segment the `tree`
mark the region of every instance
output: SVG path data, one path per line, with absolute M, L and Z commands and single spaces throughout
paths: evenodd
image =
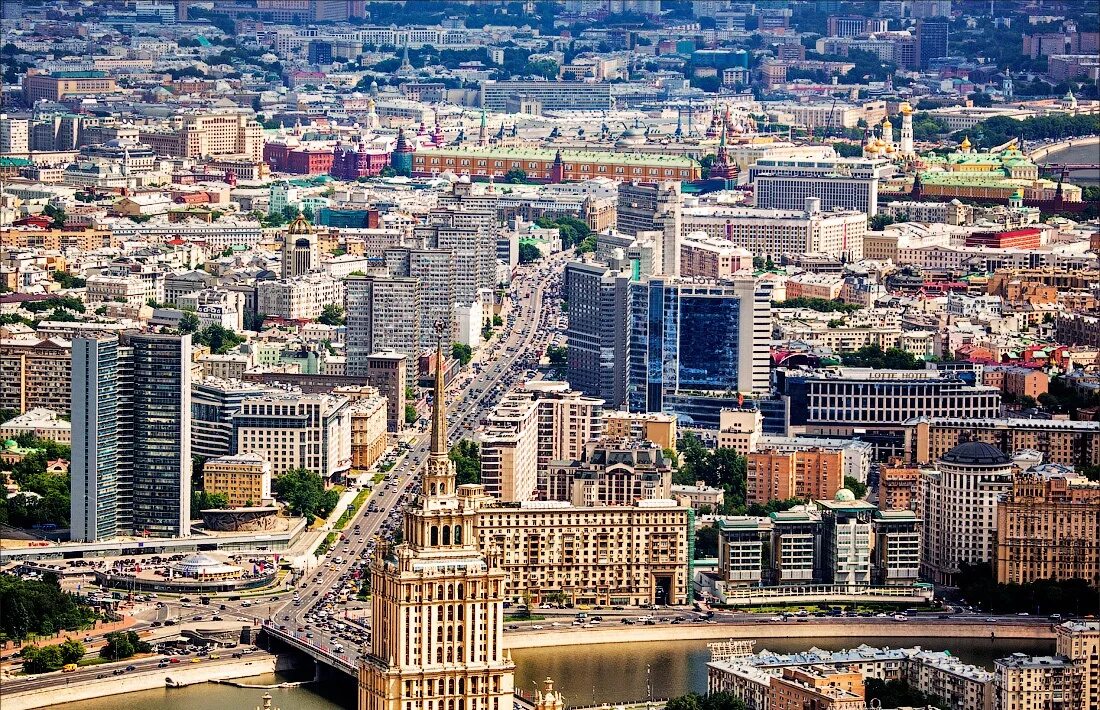
M 105 635 L 106 644 L 100 649 L 100 656 L 105 659 L 114 660 L 120 660 L 132 657 L 136 654 L 148 653 L 152 650 L 150 644 L 141 640 L 138 634 L 132 630 L 127 632 L 110 632 Z
M 292 514 L 310 518 L 315 516 L 326 517 L 332 512 L 339 500 L 339 494 L 333 489 L 326 489 L 320 475 L 305 468 L 295 468 L 287 471 L 275 479 L 273 487 L 276 496 L 286 504 Z
M 498 327 L 503 326 L 504 322 L 501 316 L 497 314 L 493 314 L 492 323 L 494 327 Z
M 185 334 L 194 333 L 200 329 L 200 323 L 197 314 L 190 312 L 184 312 L 180 319 L 177 327 L 181 334 Z
M 398 171 L 392 166 L 386 165 L 378 173 L 379 177 L 386 178 L 390 178 L 398 176 Z
M 716 525 L 708 525 L 703 527 L 698 528 L 695 535 L 695 558 L 698 559 L 718 557 L 718 529 Z
M 235 348 L 244 342 L 244 338 L 233 331 L 218 324 L 211 324 L 194 334 L 193 343 L 204 345 L 210 348 L 213 353 L 224 354 Z
M 344 310 L 339 304 L 328 304 L 323 307 L 321 315 L 317 319 L 319 323 L 332 326 L 345 325 L 346 319 Z
M 55 229 L 59 229 L 64 227 L 67 215 L 63 209 L 52 204 L 48 204 L 44 207 L 42 215 L 51 218 L 51 227 Z
M 863 499 L 867 493 L 867 485 L 850 476 L 845 476 L 843 479 L 844 487 L 852 492 L 857 499 Z
M 192 511 L 198 510 L 213 509 L 221 510 L 229 507 L 229 503 L 228 496 L 223 493 L 213 493 L 200 490 L 192 491 Z
M 515 167 L 517 168 L 512 168 L 507 171 L 504 177 L 504 182 L 510 184 L 522 184 L 527 182 L 527 173 L 521 168 Z
M 461 365 L 465 366 L 472 360 L 472 349 L 469 345 L 462 343 L 454 343 L 452 346 L 452 357 L 460 362 Z
M 453 446 L 449 453 L 449 457 L 455 466 L 458 485 L 480 483 L 480 451 L 479 446 L 476 442 L 466 439 L 462 439 Z
M 862 347 L 856 351 L 842 355 L 842 361 L 845 366 L 878 369 L 896 369 L 911 370 L 924 369 L 925 363 L 907 351 L 896 348 L 891 348 L 884 350 L 878 344 L 873 344 Z
M 53 280 L 61 285 L 63 289 L 78 288 L 82 288 L 86 286 L 86 279 L 74 276 L 65 271 L 55 270 L 52 275 Z
M 551 364 L 556 367 L 563 367 L 567 365 L 567 346 L 548 345 L 546 349 L 546 354 Z
M 76 630 L 92 624 L 96 617 L 92 608 L 79 603 L 75 597 L 60 588 L 56 575 L 44 575 L 41 580 L 25 580 L 8 574 L 0 574 L 0 609 L 5 610 L 0 616 L 0 641 L 11 639 L 21 641 L 31 633 L 62 630 Z
M 859 310 L 860 306 L 853 304 L 849 304 L 836 300 L 829 300 L 820 298 L 800 296 L 773 304 L 773 309 L 790 308 L 804 308 L 824 313 L 838 312 L 843 313 L 851 313 Z
M 541 259 L 542 255 L 537 246 L 529 242 L 521 242 L 519 246 L 519 263 L 524 264 L 532 263 Z
M 405 422 L 408 426 L 418 421 L 419 415 L 415 406 L 407 403 L 405 406 L 404 417 Z
M 867 678 L 865 682 L 865 698 L 868 703 L 876 699 L 880 701 L 880 707 L 891 708 L 906 706 L 913 707 L 945 707 L 944 701 L 937 696 L 925 693 L 910 686 L 906 680 L 884 680 L 876 678 Z

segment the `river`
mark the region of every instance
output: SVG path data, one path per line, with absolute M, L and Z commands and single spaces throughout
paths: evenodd
M 1039 161 L 1045 163 L 1090 164 L 1100 163 L 1100 144 L 1094 144 L 1073 147 L 1052 153 Z M 1082 171 L 1069 174 L 1069 182 L 1079 185 L 1095 185 L 1100 184 L 1100 171 Z
M 570 706 L 643 699 L 647 698 L 647 666 L 654 699 L 668 697 L 692 691 L 704 691 L 706 683 L 705 663 L 710 657 L 705 641 L 675 641 L 671 642 L 555 647 L 514 651 L 517 689 L 531 691 L 534 683 L 551 675 Z M 250 710 L 259 706 L 264 690 L 203 683 L 185 688 L 160 689 L 67 704 L 65 710 Z M 992 668 L 994 658 L 1013 652 L 1040 654 L 1053 652 L 1054 641 L 959 639 L 954 640 L 914 637 L 903 643 L 898 639 L 852 638 L 835 637 L 816 639 L 772 639 L 758 641 L 756 648 L 788 653 L 816 646 L 828 650 L 848 648 L 864 643 L 877 646 L 917 646 L 938 651 L 946 647 L 965 661 Z M 338 710 L 356 708 L 355 684 L 351 680 L 326 682 L 319 687 L 307 686 L 288 689 L 272 689 L 273 706 L 284 710 Z M 258 684 L 277 683 L 287 678 L 268 675 L 243 681 Z

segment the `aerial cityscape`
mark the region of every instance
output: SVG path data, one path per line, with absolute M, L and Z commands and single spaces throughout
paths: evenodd
M 1100 3 L 1089 0 L 0 0 L 0 709 L 101 710 L 1100 710 Z

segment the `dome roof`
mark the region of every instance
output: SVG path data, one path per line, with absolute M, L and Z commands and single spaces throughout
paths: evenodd
M 841 488 L 836 493 L 833 500 L 840 502 L 854 502 L 856 498 L 853 492 L 846 488 Z
M 983 466 L 1006 466 L 1011 464 L 1011 459 L 998 448 L 985 442 L 977 441 L 970 441 L 959 444 L 943 455 L 940 460 L 947 463 L 960 465 Z

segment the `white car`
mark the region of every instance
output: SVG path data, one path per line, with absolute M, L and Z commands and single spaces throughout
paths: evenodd
M 542 630 L 544 627 L 541 625 L 533 625 L 531 628 L 534 630 Z

